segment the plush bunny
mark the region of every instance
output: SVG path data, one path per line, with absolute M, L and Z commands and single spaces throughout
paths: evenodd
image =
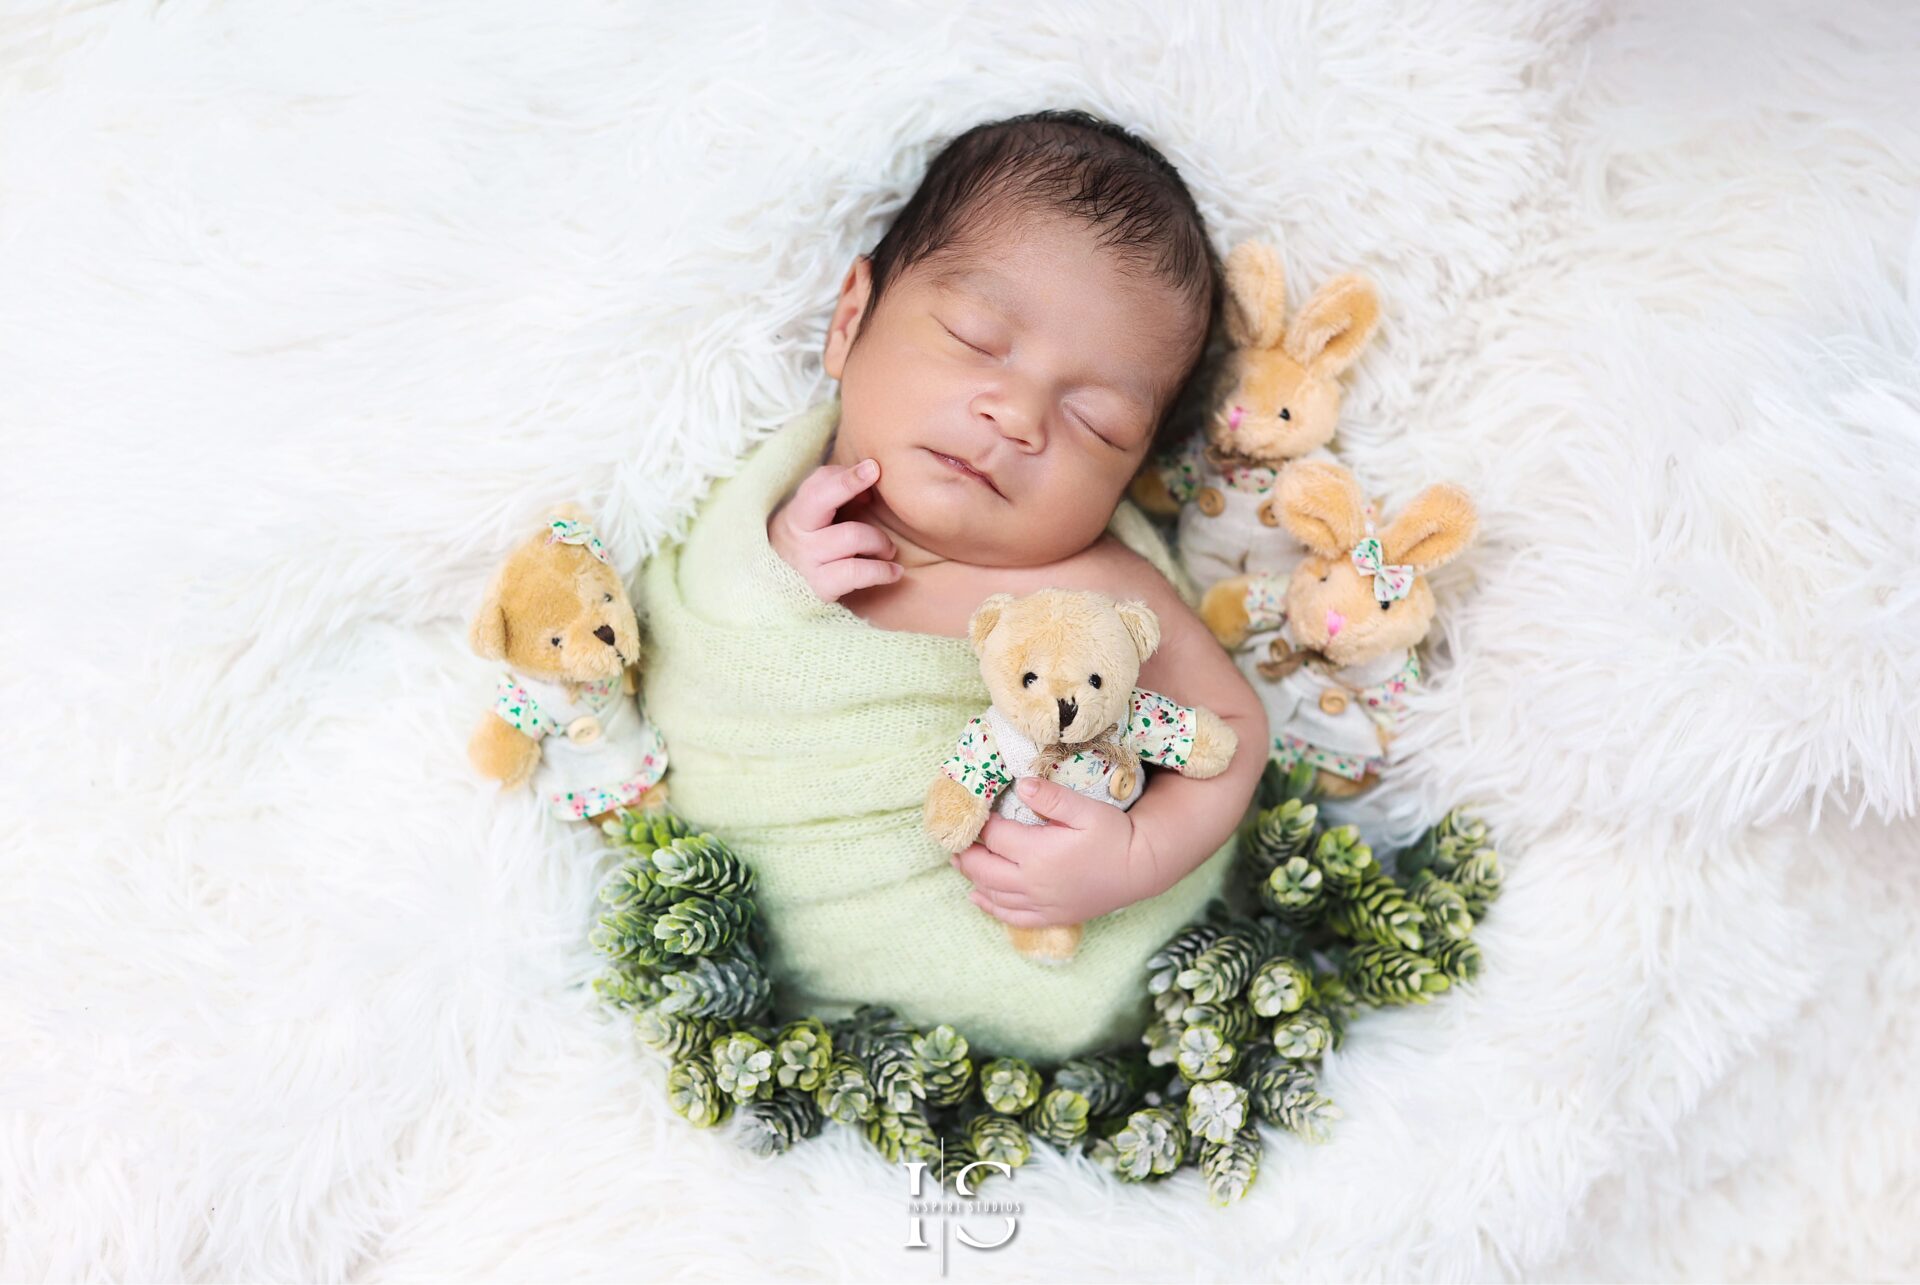
M 639 628 L 633 606 L 606 550 L 577 507 L 562 504 L 538 531 L 517 547 L 495 575 L 470 628 L 470 645 L 480 657 L 505 662 L 491 710 L 483 716 L 469 743 L 469 758 L 482 774 L 512 787 L 531 779 L 553 816 L 600 821 L 621 806 L 644 807 L 664 799 L 665 746 L 639 709 L 632 667 L 640 660 Z
M 1422 491 L 1377 535 L 1371 510 L 1352 475 L 1338 464 L 1303 460 L 1284 474 L 1275 498 L 1284 527 L 1310 551 L 1288 577 L 1266 572 L 1232 578 L 1211 586 L 1202 599 L 1201 614 L 1217 637 L 1237 658 L 1263 697 L 1273 736 L 1273 757 L 1286 769 L 1304 759 L 1316 768 L 1323 793 L 1346 798 L 1374 785 L 1402 710 L 1401 694 L 1421 677 L 1416 647 L 1430 629 L 1435 601 L 1424 574 L 1457 556 L 1471 541 L 1478 522 L 1473 502 L 1460 488 L 1440 483 Z
M 1360 275 L 1339 276 L 1325 283 L 1287 323 L 1284 266 L 1274 247 L 1249 241 L 1234 248 L 1226 263 L 1228 338 L 1235 348 L 1223 370 L 1223 393 L 1208 424 L 1204 449 L 1191 448 L 1177 459 L 1142 473 L 1132 488 L 1133 498 L 1149 511 L 1179 515 L 1177 547 L 1185 569 L 1201 589 L 1229 577 L 1255 571 L 1289 572 L 1304 552 L 1285 534 L 1272 501 L 1277 480 L 1290 461 L 1305 457 L 1332 459 L 1325 448 L 1336 430 L 1342 397 L 1338 377 L 1356 360 L 1377 326 L 1379 307 L 1373 286 Z
M 984 599 L 969 620 L 969 638 L 993 703 L 989 709 L 970 720 L 930 786 L 923 813 L 926 830 L 945 851 L 961 852 L 974 842 L 993 810 L 1025 824 L 1046 824 L 1009 788 L 1019 776 L 1040 776 L 1125 810 L 1144 792 L 1143 761 L 1204 780 L 1226 770 L 1238 742 L 1234 731 L 1210 710 L 1183 707 L 1164 696 L 1135 688 L 1141 665 L 1160 645 L 1157 616 L 1141 601 L 1117 601 L 1098 592 L 1046 589 L 1018 598 L 1001 592 Z M 1073 957 L 1083 933 L 1080 924 L 1007 929 L 1016 950 L 1042 962 L 1061 962 Z

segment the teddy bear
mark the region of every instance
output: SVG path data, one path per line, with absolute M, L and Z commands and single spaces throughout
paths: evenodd
M 530 780 L 549 812 L 563 819 L 602 821 L 621 807 L 648 808 L 664 800 L 665 745 L 638 707 L 634 669 L 640 658 L 639 624 L 631 601 L 605 547 L 576 505 L 557 506 L 540 530 L 515 548 L 494 576 L 469 631 L 470 646 L 482 658 L 505 662 L 492 706 L 470 737 L 469 758 L 482 774 L 512 788 Z
M 1002 592 L 985 598 L 969 618 L 968 637 L 993 703 L 968 722 L 929 788 L 924 807 L 924 827 L 942 849 L 956 854 L 973 844 L 992 811 L 1030 826 L 1046 823 L 1009 788 L 1019 776 L 1040 776 L 1118 808 L 1128 809 L 1144 791 L 1143 763 L 1152 763 L 1203 780 L 1225 771 L 1237 746 L 1236 733 L 1209 709 L 1184 707 L 1164 696 L 1136 687 L 1140 666 L 1160 645 L 1158 616 L 1141 601 L 1119 601 L 1099 592 L 1046 589 L 1018 598 Z M 1007 927 L 1014 949 L 1039 962 L 1060 963 L 1074 956 L 1082 936 L 1082 925 L 1053 925 L 1042 928 Z
M 1376 329 L 1380 309 L 1374 288 L 1363 276 L 1343 275 L 1324 283 L 1287 323 L 1284 264 L 1273 246 L 1249 241 L 1236 246 L 1226 261 L 1226 326 L 1232 350 L 1221 370 L 1221 394 L 1207 423 L 1203 450 L 1195 443 L 1173 459 L 1142 472 L 1131 487 L 1132 497 L 1146 510 L 1177 519 L 1177 549 L 1186 572 L 1201 589 L 1226 578 L 1256 571 L 1288 572 L 1303 553 L 1282 531 L 1273 501 L 1276 482 L 1290 461 L 1302 458 L 1333 458 L 1325 448 L 1337 428 L 1342 397 L 1339 376 L 1356 360 Z
M 1286 470 L 1275 496 L 1284 528 L 1309 551 L 1288 576 L 1265 572 L 1230 578 L 1207 589 L 1199 612 L 1217 638 L 1231 651 L 1259 690 L 1270 719 L 1273 758 L 1286 770 L 1303 760 L 1314 767 L 1321 792 L 1333 798 L 1353 797 L 1377 784 L 1388 744 L 1404 711 L 1402 695 L 1421 678 L 1417 647 L 1430 629 L 1435 607 L 1425 573 L 1453 559 L 1471 542 L 1477 526 L 1476 509 L 1466 492 L 1446 483 L 1427 487 L 1376 534 L 1374 514 L 1350 471 L 1328 461 L 1303 461 Z

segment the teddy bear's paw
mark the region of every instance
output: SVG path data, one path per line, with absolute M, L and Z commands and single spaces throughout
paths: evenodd
M 1067 963 L 1074 958 L 1083 938 L 1083 924 L 1049 925 L 1035 928 L 1008 926 L 1007 931 L 1010 942 L 1018 953 L 1034 962 L 1055 966 Z
M 1251 577 L 1243 575 L 1215 583 L 1207 589 L 1201 601 L 1199 615 L 1223 647 L 1232 650 L 1239 648 L 1247 638 L 1251 623 L 1246 604 L 1246 593 Z
M 1174 497 L 1167 484 L 1162 469 L 1151 465 L 1137 475 L 1129 487 L 1129 497 L 1141 508 L 1147 512 L 1163 517 L 1177 516 L 1182 506 L 1180 501 Z
M 1230 762 L 1237 747 L 1237 735 L 1227 724 L 1209 709 L 1196 709 L 1196 724 L 1194 744 L 1183 774 L 1196 779 L 1206 779 L 1217 775 L 1224 771 Z
M 941 849 L 950 853 L 958 853 L 970 846 L 977 837 L 990 811 L 984 801 L 945 775 L 940 775 L 935 781 L 928 794 L 923 812 L 923 824 L 926 832 Z

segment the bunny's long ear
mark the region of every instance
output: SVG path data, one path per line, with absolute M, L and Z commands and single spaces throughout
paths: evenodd
M 505 658 L 507 649 L 507 623 L 502 598 L 501 579 L 497 576 L 489 586 L 484 601 L 470 624 L 469 643 L 475 653 L 485 659 L 498 660 Z
M 1279 515 L 1285 528 L 1317 555 L 1338 558 L 1364 536 L 1365 499 L 1353 475 L 1338 464 L 1320 460 L 1302 460 L 1289 465 L 1282 473 L 1277 491 Z
M 1229 338 L 1236 347 L 1270 349 L 1280 345 L 1285 329 L 1286 298 L 1284 266 L 1279 254 L 1272 246 L 1258 242 L 1243 242 L 1231 251 L 1224 267 L 1228 297 L 1224 315 Z
M 1003 611 L 1015 601 L 1013 595 L 1006 593 L 996 593 L 983 600 L 970 617 L 968 628 L 969 643 L 976 655 L 982 654 L 986 638 L 999 621 Z
M 1379 302 L 1373 285 L 1364 277 L 1350 274 L 1338 277 L 1322 285 L 1302 308 L 1287 331 L 1283 347 L 1290 358 L 1317 374 L 1330 378 L 1338 375 L 1353 363 L 1376 329 L 1379 316 Z
M 1437 484 L 1419 492 L 1379 535 L 1387 562 L 1408 564 L 1423 572 L 1447 563 L 1466 548 L 1477 530 L 1477 511 L 1470 497 L 1462 489 L 1449 484 Z
M 1157 616 L 1144 602 L 1137 600 L 1125 600 L 1116 603 L 1115 608 L 1135 646 L 1139 659 L 1143 664 L 1157 649 L 1161 639 L 1161 630 Z

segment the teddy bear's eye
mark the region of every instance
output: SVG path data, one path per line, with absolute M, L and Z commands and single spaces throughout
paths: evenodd
M 562 640 L 559 636 L 554 636 L 550 638 L 550 643 L 556 647 L 561 646 Z
M 613 602 L 613 596 L 610 592 L 603 595 L 603 601 L 607 603 Z
M 1290 421 L 1291 417 L 1289 408 L 1282 407 L 1279 412 L 1279 418 L 1283 421 Z
M 1103 683 L 1100 675 L 1096 673 L 1089 676 L 1089 686 L 1095 689 L 1099 689 Z
M 1390 601 L 1382 601 L 1379 604 L 1381 611 L 1387 611 L 1392 605 Z
M 1032 672 L 1025 672 L 1022 677 L 1022 682 L 1024 687 L 1030 687 L 1037 679 L 1037 675 Z

